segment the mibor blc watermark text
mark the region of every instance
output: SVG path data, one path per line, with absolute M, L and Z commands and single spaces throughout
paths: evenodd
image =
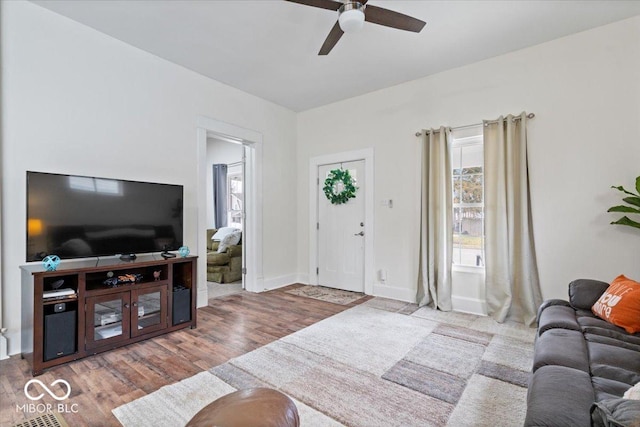
M 63 395 L 57 394 L 41 381 L 37 379 L 32 379 L 27 382 L 24 387 L 24 393 L 27 398 L 32 401 L 39 401 L 45 396 L 44 392 L 36 395 L 37 390 L 33 391 L 34 387 L 29 387 L 33 384 L 37 384 L 54 399 L 58 401 L 64 401 L 71 395 L 71 386 L 66 380 L 60 379 L 54 381 L 49 385 L 52 387 L 59 384 L 67 388 Z M 78 413 L 78 404 L 56 403 L 58 404 L 44 403 L 27 403 L 22 405 L 16 404 L 16 412 L 33 413 L 44 413 L 48 412 L 69 413 Z

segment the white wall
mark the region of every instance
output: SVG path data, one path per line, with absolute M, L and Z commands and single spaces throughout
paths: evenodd
M 207 196 L 206 204 L 207 208 L 207 228 L 214 228 L 214 220 L 215 216 L 213 208 L 213 191 L 212 166 L 215 164 L 229 164 L 241 161 L 244 147 L 241 144 L 229 142 L 214 138 L 207 138 L 207 169 L 206 173 L 207 177 Z
M 615 215 L 606 213 L 607 208 L 619 202 L 619 196 L 609 186 L 623 184 L 631 187 L 640 170 L 640 16 L 453 70 L 298 114 L 298 271 L 307 271 L 308 255 L 308 171 L 309 157 L 373 146 L 375 153 L 375 270 L 387 269 L 387 286 L 396 286 L 398 296 L 416 288 L 419 220 L 419 161 L 420 143 L 413 133 L 427 127 L 468 125 L 509 113 L 532 112 L 536 114 L 529 127 L 530 155 L 530 173 L 535 239 L 543 297 L 566 298 L 567 282 L 578 277 L 589 277 L 609 281 L 621 272 L 640 280 L 640 232 L 631 228 L 608 225 Z M 394 199 L 392 210 L 379 205 L 382 199 Z M 468 296 L 462 286 L 457 296 Z
M 2 96 L 2 184 L 4 195 L 2 210 L 2 289 L 3 325 L 9 328 L 10 353 L 14 354 L 20 351 L 20 264 L 24 264 L 26 211 L 25 170 L 31 170 L 180 184 L 185 185 L 185 244 L 192 248 L 197 248 L 197 201 L 196 122 L 198 116 L 205 116 L 263 134 L 263 160 L 266 165 L 263 174 L 263 240 L 266 246 L 278 240 L 279 250 L 264 250 L 264 279 L 295 275 L 296 243 L 294 233 L 286 233 L 295 210 L 286 218 L 280 215 L 281 206 L 292 203 L 289 196 L 277 190 L 296 180 L 296 170 L 287 166 L 295 163 L 295 113 L 237 90 L 151 55 L 31 3 L 17 2 L 1 2 Z

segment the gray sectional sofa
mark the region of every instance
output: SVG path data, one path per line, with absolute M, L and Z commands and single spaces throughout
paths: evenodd
M 640 426 L 640 400 L 621 399 L 625 391 L 640 382 L 640 333 L 632 334 L 597 317 L 591 311 L 591 307 L 610 285 L 597 280 L 579 279 L 569 284 L 569 301 L 559 300 L 544 301 L 538 312 L 538 329 L 535 346 L 533 373 L 531 377 L 528 392 L 525 426 Z

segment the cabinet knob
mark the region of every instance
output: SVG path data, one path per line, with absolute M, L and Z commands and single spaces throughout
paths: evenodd
M 129 308 L 129 304 L 128 303 L 124 303 L 124 307 L 125 309 Z
M 133 307 L 137 307 L 137 302 L 134 301 L 132 304 Z

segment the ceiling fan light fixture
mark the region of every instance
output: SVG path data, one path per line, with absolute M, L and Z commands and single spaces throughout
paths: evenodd
M 348 33 L 356 32 L 362 28 L 365 21 L 365 17 L 364 10 L 365 6 L 358 2 L 348 2 L 341 6 L 339 10 L 339 25 L 343 32 Z

